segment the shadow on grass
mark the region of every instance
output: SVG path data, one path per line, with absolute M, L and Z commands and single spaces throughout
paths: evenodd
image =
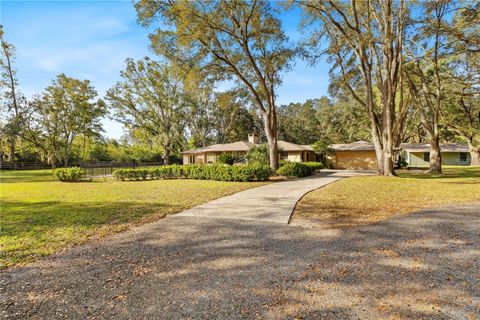
M 467 318 L 480 314 L 480 305 L 471 303 L 480 293 L 476 280 L 479 268 L 480 220 L 477 205 L 429 210 L 388 220 L 378 224 L 353 229 L 319 232 L 315 230 L 282 225 L 230 220 L 181 217 L 173 217 L 136 229 L 103 242 L 82 246 L 51 258 L 41 263 L 9 271 L 4 276 L 8 283 L 0 305 L 5 313 L 47 318 L 59 317 L 148 318 L 250 319 L 257 318 L 281 319 L 285 318 L 366 319 L 393 318 Z

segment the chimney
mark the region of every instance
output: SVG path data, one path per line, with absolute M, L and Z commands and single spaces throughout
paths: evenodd
M 253 133 L 249 134 L 248 135 L 248 142 L 256 144 L 259 144 L 259 136 L 257 134 Z

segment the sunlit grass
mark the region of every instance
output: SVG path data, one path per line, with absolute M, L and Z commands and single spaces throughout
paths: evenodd
M 434 176 L 426 174 L 421 171 L 399 171 L 400 178 L 374 176 L 366 177 L 355 177 L 342 180 L 310 193 L 305 196 L 299 203 L 294 214 L 294 218 L 307 218 L 325 227 L 340 227 L 367 224 L 383 220 L 394 215 L 405 214 L 422 208 L 455 203 L 480 201 L 480 167 L 444 167 L 444 175 Z
M 1 251 L 0 261 L 3 267 L 20 264 L 74 245 L 80 244 L 90 240 L 102 238 L 110 234 L 128 229 L 131 225 L 148 222 L 228 194 L 233 193 L 266 183 L 246 182 L 229 182 L 186 180 L 163 180 L 122 182 L 111 179 L 99 179 L 92 182 L 66 183 L 55 181 L 52 177 L 50 169 L 37 171 L 4 171 L 0 173 L 1 227 L 0 241 Z

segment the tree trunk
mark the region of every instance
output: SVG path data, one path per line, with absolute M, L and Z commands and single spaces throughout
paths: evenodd
M 55 156 L 51 154 L 52 155 L 48 155 L 47 157 L 52 169 L 55 169 L 56 167 L 56 160 Z
M 166 165 L 169 165 L 170 163 L 170 154 L 169 145 L 165 145 L 163 146 L 164 150 L 164 161 Z
M 480 146 L 476 147 L 473 144 L 469 143 L 469 152 L 471 156 L 471 166 L 480 166 Z
M 431 137 L 430 142 L 430 151 L 429 170 L 426 172 L 433 174 L 442 174 L 441 153 L 440 145 L 439 140 L 439 135 L 437 134 L 433 134 L 435 135 Z
M 14 161 L 15 153 L 15 142 L 11 142 L 9 145 L 9 151 L 8 160 L 9 162 L 13 162 Z
M 264 113 L 264 123 L 265 131 L 267 138 L 269 149 L 270 167 L 275 170 L 279 169 L 278 149 L 277 140 L 278 142 L 277 133 L 277 126 L 276 117 L 273 111 L 270 113 Z

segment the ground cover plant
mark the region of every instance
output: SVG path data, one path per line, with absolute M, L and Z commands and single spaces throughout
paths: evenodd
M 93 239 L 99 239 L 115 232 L 124 231 L 134 224 L 145 223 L 214 199 L 219 197 L 264 184 L 264 182 L 229 182 L 198 180 L 151 180 L 143 182 L 126 183 L 112 179 L 95 179 L 91 182 L 63 183 L 54 178 L 51 170 L 38 170 L 34 171 L 0 171 L 1 228 L 0 243 L 1 252 L 0 261 L 2 268 L 24 263 L 74 245 L 80 244 Z
M 323 227 L 343 227 L 374 223 L 395 215 L 404 214 L 423 208 L 454 203 L 473 202 L 480 201 L 480 167 L 444 167 L 444 175 L 430 175 L 419 171 L 399 170 L 399 178 L 391 177 L 371 176 L 355 177 L 344 179 L 305 195 L 297 205 L 293 216 L 293 220 L 307 219 L 318 223 Z

